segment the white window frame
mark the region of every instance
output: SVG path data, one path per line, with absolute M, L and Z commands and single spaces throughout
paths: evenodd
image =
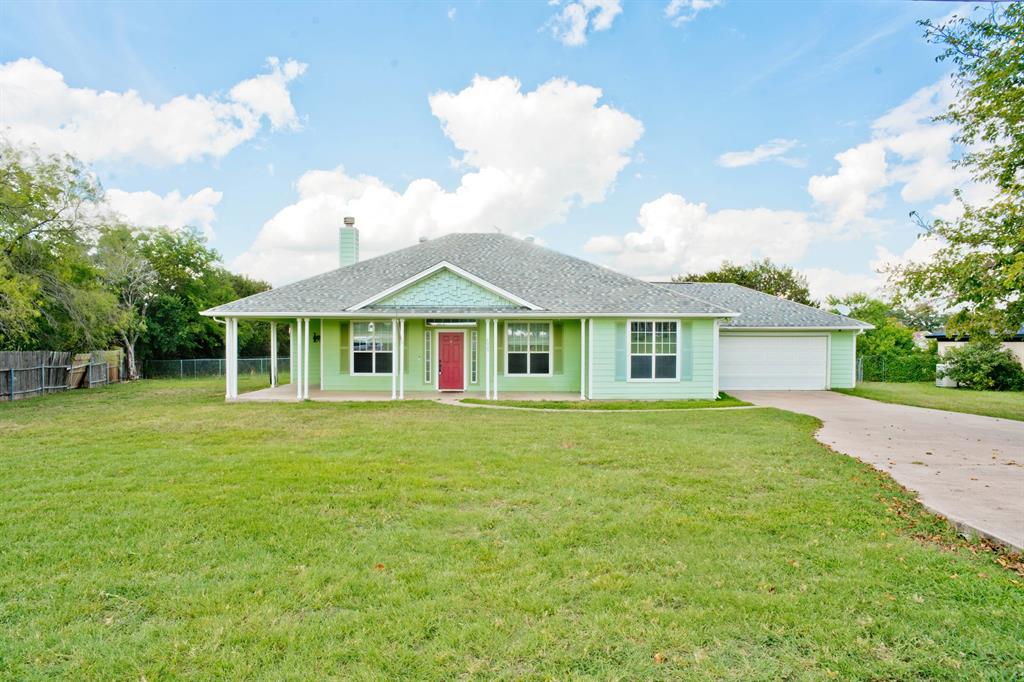
M 525 320 L 514 320 L 505 322 L 504 339 L 504 369 L 503 376 L 511 378 L 551 377 L 553 375 L 554 363 L 553 353 L 554 353 L 553 321 L 523 319 Z M 509 350 L 509 324 L 547 324 L 548 328 L 548 372 L 543 374 L 541 373 L 508 373 L 509 364 L 508 360 Z M 529 369 L 529 355 L 534 351 L 530 351 L 529 341 L 528 339 L 527 352 L 527 369 Z
M 428 328 L 424 330 L 424 383 L 428 385 L 433 384 L 433 370 L 434 366 L 433 361 L 433 330 Z
M 628 319 L 625 326 L 626 360 L 627 381 L 641 383 L 670 382 L 679 382 L 680 378 L 682 341 L 680 321 L 675 319 Z M 633 323 L 652 323 L 652 352 L 650 356 L 652 360 L 652 377 L 632 377 L 632 345 L 631 332 Z M 656 370 L 656 357 L 668 357 L 667 353 L 658 355 L 656 340 L 657 331 L 656 327 L 657 323 L 671 323 L 675 325 L 676 348 L 675 353 L 675 372 L 672 378 L 657 378 L 653 376 Z M 646 357 L 649 354 L 641 354 Z
M 474 329 L 470 331 L 469 350 L 469 384 L 478 384 L 479 380 L 479 373 L 478 369 L 479 357 L 479 348 L 478 331 Z
M 396 366 L 398 349 L 397 338 L 397 326 L 393 324 L 393 320 L 354 320 L 350 323 L 349 344 L 349 360 L 350 376 L 392 376 L 396 374 Z M 354 364 L 355 325 L 358 324 L 369 324 L 371 323 L 375 325 L 382 324 L 388 324 L 391 328 L 392 348 L 390 352 L 392 355 L 392 364 L 391 371 L 386 373 L 372 372 L 356 372 Z M 373 353 L 373 366 L 376 367 L 376 354 L 386 352 L 374 350 L 370 351 L 358 351 L 361 352 L 369 352 Z

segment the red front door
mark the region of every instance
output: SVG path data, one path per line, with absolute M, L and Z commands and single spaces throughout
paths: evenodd
M 464 337 L 463 333 L 447 332 L 439 332 L 439 389 L 444 390 L 464 390 L 464 356 L 463 341 Z

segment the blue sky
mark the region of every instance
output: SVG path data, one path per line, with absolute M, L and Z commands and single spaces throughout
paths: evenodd
M 927 120 L 948 101 L 947 67 L 934 61 L 938 49 L 924 42 L 916 19 L 944 17 L 960 5 L 922 2 L 779 3 L 700 0 L 675 3 L 581 0 L 573 2 L 376 3 L 372 4 L 4 3 L 0 6 L 0 122 L 7 137 L 51 151 L 70 151 L 89 161 L 110 193 L 110 208 L 139 223 L 197 224 L 233 268 L 279 284 L 333 266 L 334 233 L 342 215 L 356 215 L 368 256 L 449 231 L 472 229 L 534 235 L 554 248 L 642 276 L 657 277 L 765 256 L 805 269 L 819 295 L 880 286 L 873 267 L 929 253 L 906 214 L 947 215 L 951 189 L 965 180 L 948 169 L 950 129 Z

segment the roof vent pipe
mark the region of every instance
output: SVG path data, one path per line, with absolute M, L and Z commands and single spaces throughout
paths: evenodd
M 533 243 L 534 241 L 534 236 L 532 235 L 528 235 L 525 237 L 525 241 L 529 243 Z
M 339 266 L 344 267 L 354 264 L 359 261 L 359 236 L 354 217 L 345 217 L 343 221 L 344 225 L 339 230 Z
M 422 236 L 418 238 L 419 243 L 423 243 L 429 240 L 428 239 L 426 236 Z

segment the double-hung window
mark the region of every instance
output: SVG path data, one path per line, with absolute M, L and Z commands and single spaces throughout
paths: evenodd
M 551 323 L 547 322 L 538 323 L 530 322 L 509 322 L 506 326 L 506 375 L 550 375 L 551 361 Z
M 678 323 L 674 321 L 630 321 L 629 326 L 629 378 L 633 380 L 674 380 L 678 378 Z
M 373 321 L 369 322 L 352 322 L 352 374 L 376 374 L 391 375 L 393 366 L 393 326 L 391 321 Z

